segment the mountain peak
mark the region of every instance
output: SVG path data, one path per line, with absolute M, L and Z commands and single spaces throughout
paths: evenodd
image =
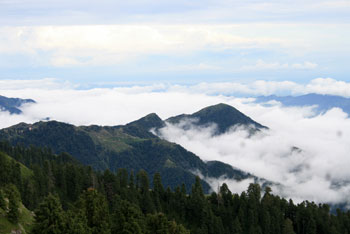
M 135 121 L 128 123 L 127 126 L 135 126 L 143 128 L 147 130 L 149 130 L 153 128 L 157 128 L 156 129 L 164 127 L 165 125 L 162 119 L 155 113 L 151 113 Z
M 166 120 L 171 123 L 176 124 L 186 119 L 195 119 L 197 120 L 196 124 L 200 126 L 207 126 L 211 124 L 216 124 L 218 128 L 217 134 L 221 134 L 225 132 L 230 128 L 236 125 L 246 125 L 253 126 L 257 129 L 263 128 L 267 128 L 266 127 L 256 122 L 233 107 L 227 104 L 220 103 L 215 105 L 209 106 L 198 111 L 190 115 L 185 115 L 187 114 L 179 115 Z
M 11 115 L 12 114 L 21 114 L 22 112 L 20 109 L 20 108 L 23 104 L 30 103 L 35 103 L 35 101 L 31 99 L 10 98 L 3 96 L 2 96 L 0 94 L 0 112 L 1 110 L 5 111 L 9 111 Z

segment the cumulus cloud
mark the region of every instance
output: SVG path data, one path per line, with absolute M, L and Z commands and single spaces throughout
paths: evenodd
M 331 94 L 343 96 L 348 97 L 350 97 L 350 82 L 340 81 L 330 78 L 323 79 L 321 78 L 320 78 L 312 80 L 309 84 L 306 85 L 306 90 L 309 92 L 313 92 L 321 94 Z

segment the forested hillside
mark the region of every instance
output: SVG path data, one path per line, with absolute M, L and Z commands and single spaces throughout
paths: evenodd
M 248 173 L 246 173 L 227 164 L 220 162 L 211 163 L 202 161 L 198 156 L 188 151 L 181 146 L 177 144 L 166 141 L 149 132 L 149 128 L 162 126 L 163 122 L 157 115 L 152 114 L 124 126 L 76 126 L 56 121 L 42 122 L 31 124 L 22 123 L 5 129 L 0 130 L 0 139 L 7 140 L 13 145 L 20 144 L 26 146 L 34 145 L 38 147 L 50 147 L 54 153 L 59 154 L 63 152 L 67 152 L 84 165 L 89 165 L 96 170 L 104 170 L 108 169 L 113 172 L 117 172 L 118 168 L 125 168 L 130 172 L 131 170 L 138 171 L 144 169 L 151 177 L 157 172 L 161 173 L 164 180 L 164 184 L 174 189 L 179 183 L 184 183 L 187 189 L 190 189 L 195 180 L 195 176 L 194 172 L 199 172 L 204 176 L 217 178 L 221 176 L 225 176 L 232 179 L 239 180 L 250 178 L 257 181 L 258 178 Z M 202 181 L 204 192 L 209 192 L 210 188 L 209 184 L 204 181 Z M 225 171 L 220 169 L 225 167 Z
M 24 230 L 28 233 L 135 233 L 199 233 L 204 233 L 281 234 L 339 234 L 350 233 L 350 212 L 338 210 L 336 215 L 330 213 L 329 205 L 322 204 L 318 205 L 312 202 L 307 201 L 297 204 L 272 194 L 271 190 L 267 186 L 263 192 L 258 184 L 251 184 L 246 191 L 240 194 L 232 194 L 226 184 L 222 184 L 219 191 L 208 194 L 203 193 L 202 185 L 198 176 L 190 191 L 186 190 L 186 186 L 179 184 L 175 189 L 163 188 L 161 174 L 155 173 L 151 184 L 146 172 L 142 170 L 129 174 L 126 169 L 119 169 L 116 174 L 108 170 L 101 172 L 96 172 L 90 167 L 82 165 L 66 153 L 55 155 L 50 150 L 33 147 L 27 148 L 16 146 L 15 147 L 3 142 L 0 145 L 0 229 L 2 233 L 8 233 L 6 227 Z M 35 215 L 27 212 L 26 208 L 35 212 Z

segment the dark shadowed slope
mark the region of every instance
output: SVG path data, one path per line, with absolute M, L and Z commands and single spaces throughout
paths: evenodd
M 226 176 L 237 180 L 256 177 L 233 168 L 229 165 L 217 162 L 213 163 L 205 163 L 199 157 L 180 146 L 180 145 L 163 140 L 152 134 L 146 129 L 155 127 L 147 121 L 150 116 L 146 117 L 124 126 L 105 127 L 99 126 L 82 126 L 78 127 L 68 124 L 55 121 L 44 122 L 40 122 L 33 124 L 26 124 L 22 123 L 0 131 L 0 139 L 9 141 L 13 144 L 33 145 L 40 146 L 49 147 L 56 153 L 67 152 L 84 164 L 90 165 L 99 170 L 109 169 L 114 172 L 119 168 L 125 168 L 136 172 L 141 169 L 145 170 L 152 176 L 155 172 L 160 172 L 164 181 L 165 186 L 175 187 L 180 183 L 185 183 L 188 190 L 195 179 L 195 173 L 198 172 L 205 176 L 214 177 Z M 209 192 L 209 185 L 204 182 L 204 191 Z M 158 116 L 152 114 L 150 119 L 159 120 Z M 156 125 L 159 126 L 160 121 L 156 121 Z
M 0 110 L 3 111 L 7 111 L 11 113 L 9 114 L 21 114 L 22 112 L 20 109 L 20 108 L 23 104 L 30 103 L 35 103 L 35 101 L 31 99 L 10 98 L 5 97 L 0 95 Z

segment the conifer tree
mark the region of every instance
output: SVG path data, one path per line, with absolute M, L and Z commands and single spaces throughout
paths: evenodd
M 143 170 L 139 170 L 141 171 L 137 174 L 138 187 L 140 191 L 141 198 L 140 203 L 141 208 L 144 213 L 153 213 L 155 209 L 154 206 L 153 202 L 150 195 L 149 188 L 149 181 L 147 173 Z
M 293 229 L 293 224 L 291 220 L 287 218 L 284 223 L 282 234 L 295 234 L 294 230 Z
M 162 211 L 161 202 L 159 202 L 163 199 L 164 193 L 164 188 L 161 181 L 161 177 L 159 173 L 155 173 L 153 180 L 153 199 L 155 207 L 158 212 Z
M 111 230 L 113 234 L 124 233 L 141 234 L 145 224 L 144 221 L 144 217 L 139 207 L 127 201 L 123 200 L 117 195 L 114 200 L 114 205 L 112 206 L 116 208 L 112 211 L 111 218 Z
M 34 226 L 32 230 L 32 234 L 56 234 L 65 233 L 65 215 L 58 197 L 51 194 L 49 194 L 39 206 L 39 207 L 35 213 L 36 213 Z
M 84 212 L 87 219 L 87 224 L 91 230 L 93 234 L 106 234 L 110 233 L 109 215 L 109 211 L 106 199 L 103 195 L 99 193 L 94 189 L 90 188 L 81 195 L 78 202 L 77 207 Z
M 232 224 L 231 231 L 232 229 L 232 234 L 242 234 L 243 232 L 240 222 L 238 218 L 237 216 Z
M 7 216 L 9 221 L 15 224 L 17 224 L 19 219 L 19 210 L 20 194 L 16 186 L 12 184 L 8 186 L 8 194 L 9 204 Z
M 9 210 L 7 216 L 9 221 L 14 224 L 17 224 L 19 219 L 19 208 L 17 198 L 13 197 L 15 196 L 10 195 L 9 198 Z
M 88 226 L 87 223 L 87 219 L 85 215 L 82 211 L 82 210 L 77 209 L 73 209 L 73 210 L 68 211 L 66 215 L 67 216 L 67 220 L 65 229 L 66 233 L 73 234 L 91 234 L 91 230 Z

